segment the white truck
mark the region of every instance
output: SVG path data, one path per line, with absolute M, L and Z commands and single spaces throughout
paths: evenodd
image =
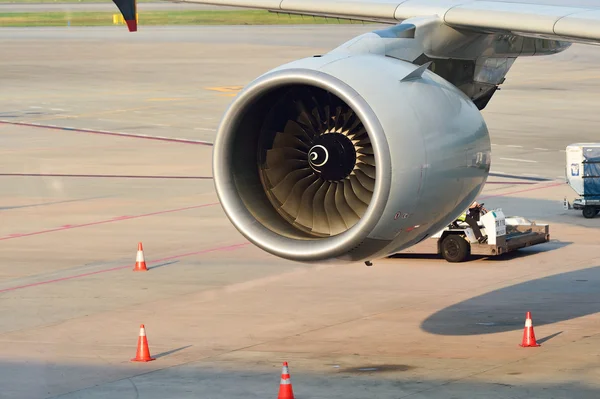
M 501 209 L 496 209 L 487 212 L 480 217 L 481 232 L 488 240 L 484 243 L 479 243 L 473 231 L 467 223 L 458 220 L 431 237 L 412 247 L 400 252 L 400 254 L 436 254 L 441 255 L 449 262 L 462 262 L 466 260 L 472 255 L 499 256 L 522 248 L 544 243 L 550 241 L 549 224 L 538 224 L 520 216 L 512 216 L 506 217 Z
M 565 197 L 564 205 L 565 209 L 572 209 L 581 210 L 584 218 L 593 218 L 600 213 L 600 143 L 578 143 L 567 146 L 566 151 L 566 178 L 569 185 L 580 197 L 574 200 L 572 205 Z

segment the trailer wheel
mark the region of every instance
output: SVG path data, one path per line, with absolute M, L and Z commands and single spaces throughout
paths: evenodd
M 456 263 L 465 261 L 469 254 L 470 250 L 470 246 L 468 242 L 461 236 L 456 234 L 451 234 L 446 236 L 443 240 L 441 244 L 441 249 L 442 255 L 447 262 Z
M 584 217 L 590 219 L 595 217 L 599 212 L 599 210 L 594 207 L 593 207 L 588 206 L 583 209 L 582 213 Z

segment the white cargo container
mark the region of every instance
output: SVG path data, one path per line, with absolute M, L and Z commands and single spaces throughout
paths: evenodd
M 594 218 L 600 211 L 600 143 L 575 143 L 566 147 L 566 175 L 567 181 L 570 186 L 580 197 L 573 202 L 572 206 L 566 201 L 566 205 L 567 209 L 574 208 L 572 209 L 582 210 L 584 218 Z

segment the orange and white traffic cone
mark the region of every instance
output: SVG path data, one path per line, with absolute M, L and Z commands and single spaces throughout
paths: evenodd
M 142 242 L 138 243 L 138 248 L 136 258 L 136 262 L 133 271 L 145 271 L 149 270 L 147 269 L 144 257 L 142 243 L 140 243 Z
M 289 372 L 288 363 L 284 361 L 282 372 L 279 391 L 278 398 L 276 399 L 294 399 L 294 396 Z
M 531 314 L 529 311 L 526 314 L 526 320 L 524 329 L 522 343 L 519 345 L 522 347 L 537 347 L 541 346 L 536 342 L 532 321 Z
M 144 325 L 142 324 L 140 327 L 140 331 L 138 341 L 136 356 L 135 358 L 131 359 L 131 361 L 140 362 L 146 362 L 151 361 L 156 359 L 151 357 L 148 345 L 148 341 L 147 339 Z

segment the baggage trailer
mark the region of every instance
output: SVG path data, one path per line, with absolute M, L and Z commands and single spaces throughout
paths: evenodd
M 566 151 L 566 178 L 569 185 L 580 197 L 574 200 L 572 206 L 565 197 L 564 204 L 566 210 L 572 209 L 581 210 L 584 218 L 595 218 L 600 212 L 600 143 L 577 143 L 567 146 Z
M 398 253 L 401 254 L 434 254 L 441 255 L 447 262 L 463 262 L 468 259 L 470 255 L 499 256 L 527 247 L 544 243 L 550 241 L 549 224 L 538 224 L 520 216 L 512 216 L 506 217 L 501 209 L 497 209 L 488 212 L 480 218 L 481 233 L 487 238 L 487 242 L 483 243 L 478 242 L 473 231 L 467 223 L 456 221 L 438 233 L 416 245 Z

